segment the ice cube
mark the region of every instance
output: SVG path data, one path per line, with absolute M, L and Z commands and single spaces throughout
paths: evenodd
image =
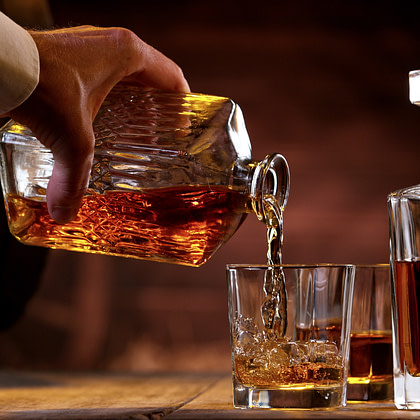
M 253 319 L 254 318 L 251 318 L 245 317 L 241 315 L 236 319 L 235 324 L 235 328 L 236 332 L 245 331 L 255 334 L 259 333 L 258 332 L 258 328 Z
M 309 357 L 311 362 L 318 363 L 322 363 L 335 364 L 341 360 L 338 349 L 335 343 L 326 341 L 313 340 L 308 343 Z
M 258 345 L 258 341 L 257 337 L 253 334 L 247 331 L 240 331 L 236 336 L 236 338 L 234 344 L 235 352 L 238 354 L 247 354 L 254 350 L 253 349 L 253 348 Z
M 276 368 L 280 366 L 288 366 L 290 362 L 289 354 L 280 346 L 274 346 L 269 353 L 269 361 L 272 366 Z

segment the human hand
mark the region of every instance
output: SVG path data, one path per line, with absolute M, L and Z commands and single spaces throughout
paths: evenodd
M 38 48 L 40 60 L 40 78 L 38 86 L 29 98 L 21 105 L 8 113 L 10 117 L 29 127 L 43 145 L 51 149 L 55 162 L 52 175 L 47 190 L 47 204 L 50 215 L 58 223 L 70 222 L 76 215 L 88 185 L 94 150 L 94 136 L 92 124 L 96 114 L 106 96 L 115 84 L 124 79 L 136 80 L 139 84 L 164 90 L 181 91 L 189 91 L 189 87 L 180 69 L 175 63 L 141 40 L 131 31 L 121 28 L 99 28 L 88 26 L 77 27 L 41 32 L 30 32 Z

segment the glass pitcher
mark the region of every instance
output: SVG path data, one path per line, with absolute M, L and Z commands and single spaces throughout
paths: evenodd
M 11 120 L 1 129 L 1 179 L 10 232 L 24 244 L 60 249 L 114 255 L 196 266 L 203 264 L 234 234 L 249 212 L 255 212 L 261 221 L 268 223 L 266 199 L 281 210 L 286 205 L 289 191 L 289 170 L 287 162 L 281 154 L 270 154 L 262 162 L 253 162 L 251 154 L 251 146 L 240 107 L 228 98 L 192 93 L 184 94 L 163 92 L 130 84 L 118 84 L 107 96 L 94 122 L 96 145 L 88 191 L 75 220 L 65 225 L 56 224 L 49 216 L 46 205 L 46 190 L 54 162 L 51 152 L 41 144 L 27 128 Z

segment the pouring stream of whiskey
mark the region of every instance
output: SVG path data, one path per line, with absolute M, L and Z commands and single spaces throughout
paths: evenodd
M 265 299 L 262 305 L 261 310 L 265 331 L 268 338 L 280 338 L 285 336 L 287 325 L 287 297 L 284 273 L 281 267 L 282 261 L 283 229 L 283 218 L 284 206 L 279 206 L 273 196 L 268 195 L 263 197 L 265 220 L 267 227 L 267 241 L 268 245 L 267 258 L 267 263 L 270 267 L 266 274 L 264 284 Z

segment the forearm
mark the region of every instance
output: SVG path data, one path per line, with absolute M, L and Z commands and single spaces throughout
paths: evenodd
M 39 80 L 39 57 L 36 45 L 29 33 L 11 20 L 7 16 L 0 12 L 0 116 L 22 104 L 31 94 L 37 85 Z

